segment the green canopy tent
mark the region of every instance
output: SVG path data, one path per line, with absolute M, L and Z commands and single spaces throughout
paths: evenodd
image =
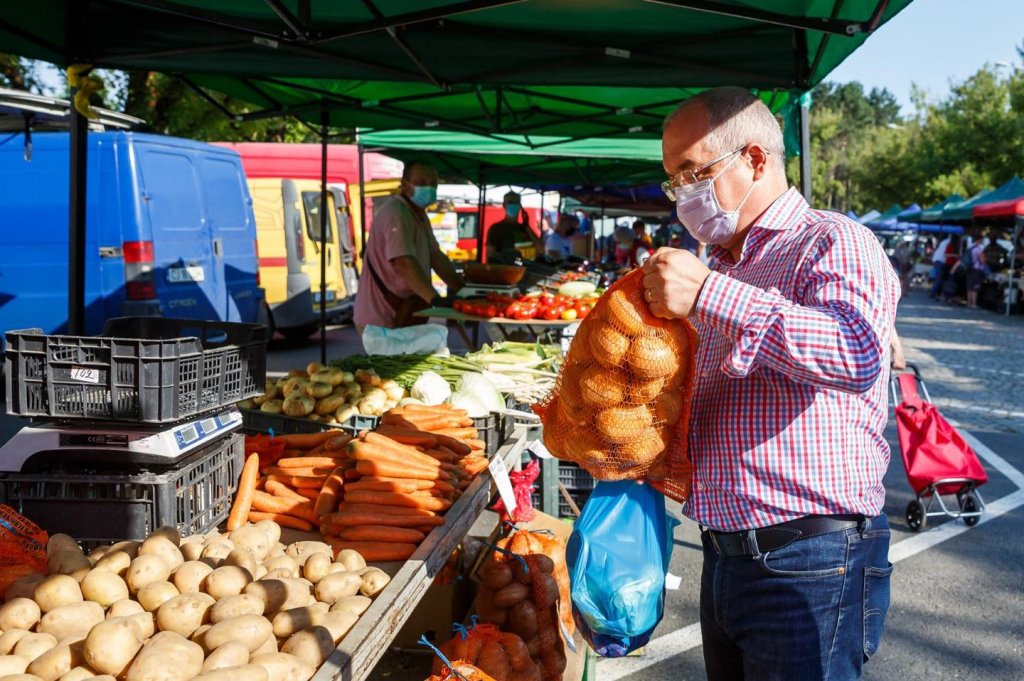
M 893 203 L 886 211 L 875 217 L 866 223 L 869 226 L 883 222 L 895 217 L 900 214 L 903 209 L 901 205 Z
M 917 218 L 909 221 L 923 223 L 942 223 L 942 211 L 945 206 L 954 203 L 959 202 L 964 200 L 962 196 L 954 193 L 945 199 L 933 205 L 923 209 Z
M 949 204 L 944 207 L 942 213 L 943 222 L 970 222 L 973 217 L 973 208 L 978 205 L 1017 198 L 1024 195 L 1024 181 L 1019 176 L 1015 176 L 995 190 L 980 192 L 969 199 Z
M 730 84 L 757 89 L 774 108 L 798 106 L 790 93 L 808 91 L 860 45 L 868 35 L 909 4 L 910 0 L 611 0 L 586 4 L 571 0 L 366 0 L 358 4 L 317 0 L 267 0 L 263 3 L 229 0 L 40 0 L 7 4 L 0 19 L 0 50 L 65 65 L 81 63 L 113 68 L 164 71 L 264 106 L 250 116 L 293 114 L 326 127 L 439 128 L 484 134 L 503 132 L 528 135 L 659 137 L 662 115 L 682 99 L 703 88 Z M 78 116 L 72 118 L 72 197 L 84 196 L 84 126 Z M 70 224 L 72 272 L 81 272 L 84 259 L 84 213 L 73 199 Z M 84 308 L 79 282 L 70 278 L 69 329 L 79 330 Z M 810 175 L 806 153 L 802 164 L 805 192 Z M 804 149 L 809 135 L 804 114 L 800 128 Z

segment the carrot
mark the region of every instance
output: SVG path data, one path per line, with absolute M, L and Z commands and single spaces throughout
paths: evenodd
M 410 445 L 420 445 L 428 447 L 432 447 L 436 445 L 437 440 L 433 435 L 427 432 L 414 429 L 403 428 L 395 426 L 388 426 L 382 425 L 377 428 L 375 432 L 397 442 Z
M 345 486 L 346 493 L 357 490 L 402 493 L 412 493 L 418 491 L 431 489 L 431 487 L 424 488 L 418 485 L 420 481 L 413 480 L 409 480 L 398 482 L 376 481 L 368 481 L 364 479 Z
M 289 498 L 301 501 L 305 498 L 290 487 L 276 480 L 267 480 L 266 491 L 276 496 L 283 498 Z
M 345 469 L 344 474 L 345 480 L 358 480 L 364 475 L 355 468 L 351 469 Z
M 290 486 L 294 488 L 311 487 L 319 489 L 322 485 L 327 475 L 321 476 L 292 476 L 270 475 L 268 480 L 274 480 Z
M 396 543 L 421 543 L 425 538 L 425 534 L 417 530 L 406 528 L 398 528 L 391 526 L 369 525 L 362 525 L 345 528 L 338 532 L 337 537 L 347 541 L 362 541 Z
M 319 490 L 315 488 L 309 487 L 305 487 L 296 489 L 296 492 L 305 499 L 310 500 L 315 502 L 318 498 L 319 494 Z
M 414 468 L 395 463 L 370 460 L 358 461 L 356 469 L 359 473 L 365 475 L 428 480 L 447 480 L 451 477 L 448 472 L 438 469 L 431 471 L 419 468 Z
M 398 478 L 382 476 L 362 476 L 358 482 L 388 482 L 407 483 L 412 482 L 418 485 L 418 489 L 435 489 L 440 491 L 449 492 L 454 489 L 451 483 L 439 480 L 432 481 L 403 478 Z
M 411 446 L 396 442 L 384 436 L 371 432 L 365 434 L 365 441 L 357 445 L 355 449 L 361 449 L 366 450 L 368 445 L 400 455 L 404 455 L 414 463 L 419 463 L 429 467 L 437 467 L 437 461 Z
M 409 467 L 416 470 L 432 471 L 441 468 L 441 462 L 414 449 L 400 450 L 381 446 L 377 443 L 354 441 L 351 446 L 351 455 L 357 461 L 370 460 L 380 462 L 387 462 Z M 395 445 L 405 447 L 405 445 Z
M 352 549 L 358 552 L 367 562 L 401 561 L 406 560 L 412 556 L 418 548 L 416 544 L 407 543 L 357 542 L 345 541 L 329 536 L 325 538 L 336 553 L 346 549 Z
M 370 525 L 394 527 L 411 527 L 420 529 L 428 534 L 433 527 L 445 524 L 444 518 L 437 516 L 429 518 L 384 514 L 376 514 L 346 511 L 327 515 L 321 521 L 321 527 L 324 534 L 337 534 L 344 529 L 355 526 Z
M 468 411 L 460 408 L 455 408 L 449 405 L 428 405 L 422 404 L 410 403 L 392 410 L 393 411 L 403 411 L 439 414 L 448 414 L 463 417 L 468 417 Z
M 266 476 L 262 476 L 256 479 L 255 489 L 259 490 L 263 490 L 267 481 Z
M 474 451 L 482 451 L 486 449 L 486 442 L 481 439 L 469 439 L 465 441 L 468 446 Z
M 323 477 L 329 474 L 333 470 L 335 466 L 327 467 L 316 467 L 288 468 L 274 467 L 268 468 L 265 472 L 269 475 L 284 477 Z
M 453 463 L 457 461 L 456 455 L 446 448 L 442 449 L 428 449 L 424 451 L 425 454 L 442 462 Z
M 302 457 L 284 458 L 277 462 L 278 468 L 327 468 L 333 470 L 339 463 L 336 458 L 321 456 L 316 457 L 300 456 Z
M 421 496 L 417 495 L 357 490 L 353 491 L 346 491 L 346 500 L 355 503 L 367 503 L 406 507 L 436 511 L 442 511 L 448 509 L 451 505 L 450 501 L 429 496 Z
M 346 500 L 338 506 L 338 512 L 354 512 L 369 513 L 378 515 L 383 514 L 389 515 L 412 516 L 422 518 L 429 518 L 437 516 L 436 512 L 429 510 L 407 507 L 383 505 L 372 503 L 357 503 Z
M 292 499 L 287 499 L 256 491 L 253 495 L 252 508 L 261 511 L 289 515 L 300 518 L 309 522 L 316 522 L 313 505 L 309 500 L 304 499 L 300 501 Z
M 470 427 L 462 427 L 458 428 L 446 428 L 435 431 L 437 434 L 446 435 L 457 439 L 466 440 L 473 439 L 478 436 L 478 432 L 476 428 Z
M 340 494 L 344 483 L 344 471 L 337 467 L 328 477 L 320 491 L 315 503 L 314 514 L 319 518 L 332 511 L 337 507 L 339 494 Z
M 352 439 L 351 435 L 345 434 L 337 435 L 325 441 L 323 445 L 325 452 L 344 452 L 346 447 Z
M 276 513 L 257 511 L 250 511 L 248 518 L 250 522 L 258 522 L 264 520 L 271 520 L 282 526 L 304 531 L 313 531 L 313 525 L 302 519 L 289 515 Z
M 257 492 L 256 488 L 256 481 L 259 476 L 259 455 L 254 453 L 249 455 L 242 469 L 234 504 L 229 514 L 226 527 L 230 530 L 238 529 L 245 523 L 251 509 L 254 497 Z
M 390 412 L 383 415 L 382 420 L 382 424 L 408 427 L 412 427 L 420 430 L 431 431 L 443 428 L 452 427 L 461 424 L 461 419 L 444 416 L 420 415 L 415 415 L 407 413 L 398 413 Z
M 447 436 L 439 433 L 437 436 L 438 445 L 445 447 L 455 453 L 457 457 L 465 456 L 472 452 L 472 448 L 466 443 L 461 440 Z
M 339 431 L 335 430 L 330 430 L 315 433 L 303 434 L 288 434 L 275 436 L 280 440 L 284 442 L 289 449 L 297 449 L 308 450 L 323 444 L 331 438 L 343 434 Z

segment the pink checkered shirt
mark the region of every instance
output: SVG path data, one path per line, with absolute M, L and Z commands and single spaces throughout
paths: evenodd
M 723 248 L 712 247 L 711 270 L 692 317 L 700 337 L 689 442 L 694 468 L 693 494 L 685 506 L 686 515 L 715 530 L 732 531 L 762 527 L 812 514 L 880 514 L 884 500 L 883 476 L 891 453 L 882 433 L 886 423 L 889 341 L 899 295 L 899 282 L 878 241 L 865 227 L 839 214 L 811 209 L 796 189 L 789 189 L 753 224 L 737 263 Z

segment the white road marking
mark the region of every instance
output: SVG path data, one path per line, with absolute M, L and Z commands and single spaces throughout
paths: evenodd
M 668 660 L 688 650 L 699 647 L 702 641 L 699 622 L 673 631 L 656 639 L 646 646 L 643 656 L 599 660 L 599 678 L 603 681 L 617 681 L 639 671 Z M 1024 505 L 1024 474 L 968 432 L 960 430 L 963 436 L 979 456 L 1019 488 L 1014 492 L 986 505 L 985 512 L 979 519 L 979 526 Z M 890 548 L 889 560 L 894 564 L 972 529 L 959 521 L 944 523 L 934 528 L 895 543 Z M 956 427 L 957 423 L 950 421 Z

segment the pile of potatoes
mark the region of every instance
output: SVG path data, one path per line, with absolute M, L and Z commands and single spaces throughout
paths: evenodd
M 344 550 L 335 557 L 329 545 L 315 540 L 282 545 L 280 526 L 265 520 L 224 534 L 214 532 L 181 538 L 175 528 L 160 528 L 143 542 L 126 541 L 97 549 L 86 555 L 68 535 L 55 535 L 48 540 L 48 574 L 32 573 L 11 584 L 0 607 L 0 681 L 79 681 L 83 679 L 138 681 L 304 681 L 314 674 L 390 579 L 381 569 L 369 567 L 356 551 Z
M 263 395 L 239 403 L 239 407 L 245 409 L 258 409 L 263 412 L 304 418 L 330 424 L 342 424 L 353 415 L 378 416 L 398 405 L 406 396 L 406 391 L 392 379 L 383 379 L 373 371 L 358 370 L 354 373 L 312 362 L 308 365 L 305 371 L 295 369 L 276 381 L 267 379 Z

